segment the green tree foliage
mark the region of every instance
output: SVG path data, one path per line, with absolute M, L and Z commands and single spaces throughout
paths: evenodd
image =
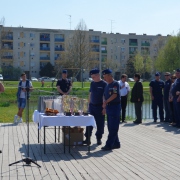
M 135 71 L 139 73 L 144 71 L 144 62 L 143 58 L 139 52 L 135 55 L 134 60 L 133 62 Z
M 169 37 L 167 42 L 163 48 L 159 51 L 157 59 L 155 63 L 155 66 L 158 71 L 162 71 L 163 72 L 167 71 L 171 72 L 175 69 L 180 67 L 180 34 L 176 35 L 178 36 L 171 36 Z
M 19 68 L 15 68 L 11 66 L 2 66 L 1 69 L 3 76 L 4 80 L 19 80 L 20 76 L 22 72 L 23 71 Z
M 134 58 L 133 64 L 134 66 L 135 72 L 137 72 L 143 75 L 144 75 L 143 78 L 147 78 L 148 80 L 149 76 L 149 72 L 150 74 L 152 70 L 152 60 L 148 54 L 144 53 L 144 56 L 142 56 L 138 51 Z
M 129 77 L 133 77 L 135 72 L 134 65 L 133 61 L 134 61 L 133 57 L 131 57 L 127 60 L 126 69 L 126 73 L 128 76 Z
M 39 71 L 40 76 L 44 76 L 53 77 L 55 76 L 54 66 L 52 66 L 52 65 L 49 61 L 40 71 L 40 73 Z

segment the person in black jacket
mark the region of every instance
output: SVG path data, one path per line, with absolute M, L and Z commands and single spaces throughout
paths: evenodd
M 134 76 L 135 83 L 132 89 L 131 96 L 131 102 L 135 103 L 135 108 L 136 120 L 132 122 L 136 123 L 134 124 L 138 124 L 142 123 L 142 102 L 144 101 L 143 94 L 143 87 L 141 82 L 140 81 L 140 74 L 136 73 Z

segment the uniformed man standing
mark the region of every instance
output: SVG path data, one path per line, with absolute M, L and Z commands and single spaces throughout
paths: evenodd
M 68 95 L 70 92 L 72 88 L 72 84 L 70 80 L 68 79 L 67 78 L 67 70 L 63 70 L 62 75 L 62 79 L 60 79 L 58 80 L 56 85 L 57 89 L 57 91 L 58 91 L 60 95 Z
M 102 72 L 104 79 L 108 84 L 105 89 L 105 94 L 104 92 L 105 100 L 103 103 L 103 108 L 106 108 L 107 120 L 107 125 L 109 133 L 105 146 L 101 148 L 102 150 L 107 151 L 112 149 L 116 149 L 120 148 L 120 142 L 118 137 L 119 123 L 121 106 L 120 103 L 120 86 L 118 82 L 114 80 L 112 74 L 112 70 L 108 69 L 107 69 L 103 71 Z
M 153 116 L 154 122 L 157 122 L 157 107 L 159 107 L 159 112 L 160 122 L 164 122 L 164 118 L 163 103 L 163 94 L 162 94 L 164 86 L 164 81 L 160 80 L 160 75 L 158 71 L 155 75 L 155 79 L 151 81 L 149 85 L 150 87 L 150 93 L 152 101 L 152 106 Z
M 172 87 L 171 94 L 172 92 L 173 100 L 174 116 L 176 123 L 176 125 L 179 129 L 180 127 L 180 104 L 179 100 L 180 90 L 180 68 L 176 70 L 176 78 L 177 78 Z
M 96 136 L 97 141 L 97 145 L 101 145 L 102 143 L 101 139 L 103 134 L 104 134 L 104 130 L 105 112 L 105 108 L 104 110 L 102 106 L 103 104 L 103 99 L 105 87 L 107 86 L 107 83 L 100 78 L 99 70 L 95 69 L 94 69 L 90 71 L 90 75 L 93 80 L 90 85 L 89 96 L 89 110 L 90 114 L 94 116 L 96 123 L 97 127 Z M 85 134 L 86 140 L 82 142 L 84 143 L 82 144 L 88 144 L 88 130 L 87 128 L 90 128 L 90 130 L 89 134 L 91 137 L 93 128 L 91 125 L 90 127 L 86 127 L 86 130 Z

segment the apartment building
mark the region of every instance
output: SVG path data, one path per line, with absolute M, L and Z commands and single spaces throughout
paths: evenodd
M 0 26 L 0 35 L 1 49 L 0 58 L 1 66 L 14 67 L 18 67 L 25 71 L 30 71 L 31 75 L 35 77 L 39 77 L 39 73 L 40 69 L 44 67 L 48 62 L 55 66 L 61 63 L 63 57 L 63 53 L 66 51 L 65 44 L 74 32 L 73 30 L 44 29 L 33 28 L 15 27 L 6 27 Z M 158 53 L 159 43 L 164 44 L 168 36 L 154 35 L 137 35 L 134 33 L 125 34 L 115 33 L 108 33 L 97 31 L 93 31 L 91 28 L 88 32 L 89 40 L 91 47 L 91 57 L 89 57 L 91 61 L 91 68 L 99 68 L 100 70 L 110 66 L 108 65 L 116 64 L 116 72 L 120 73 L 125 73 L 127 60 L 131 57 L 134 56 L 137 51 L 144 55 L 149 55 L 153 59 L 155 59 Z M 87 69 L 84 77 L 88 76 L 89 69 Z

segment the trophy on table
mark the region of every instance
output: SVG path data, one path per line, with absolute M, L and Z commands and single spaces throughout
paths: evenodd
M 53 99 L 46 99 L 45 101 L 44 99 L 45 105 L 45 109 L 48 108 L 52 109 L 50 108 L 52 108 Z
M 83 115 L 87 116 L 89 113 L 89 103 L 87 99 L 83 99 L 82 102 L 82 107 Z
M 79 116 L 80 115 L 79 111 L 80 107 L 79 109 L 80 105 L 80 99 L 77 97 L 72 97 L 72 110 L 75 116 Z
M 67 116 L 71 116 L 71 111 L 70 113 L 71 105 L 71 97 L 68 95 L 63 95 L 62 101 L 63 105 L 64 114 Z

